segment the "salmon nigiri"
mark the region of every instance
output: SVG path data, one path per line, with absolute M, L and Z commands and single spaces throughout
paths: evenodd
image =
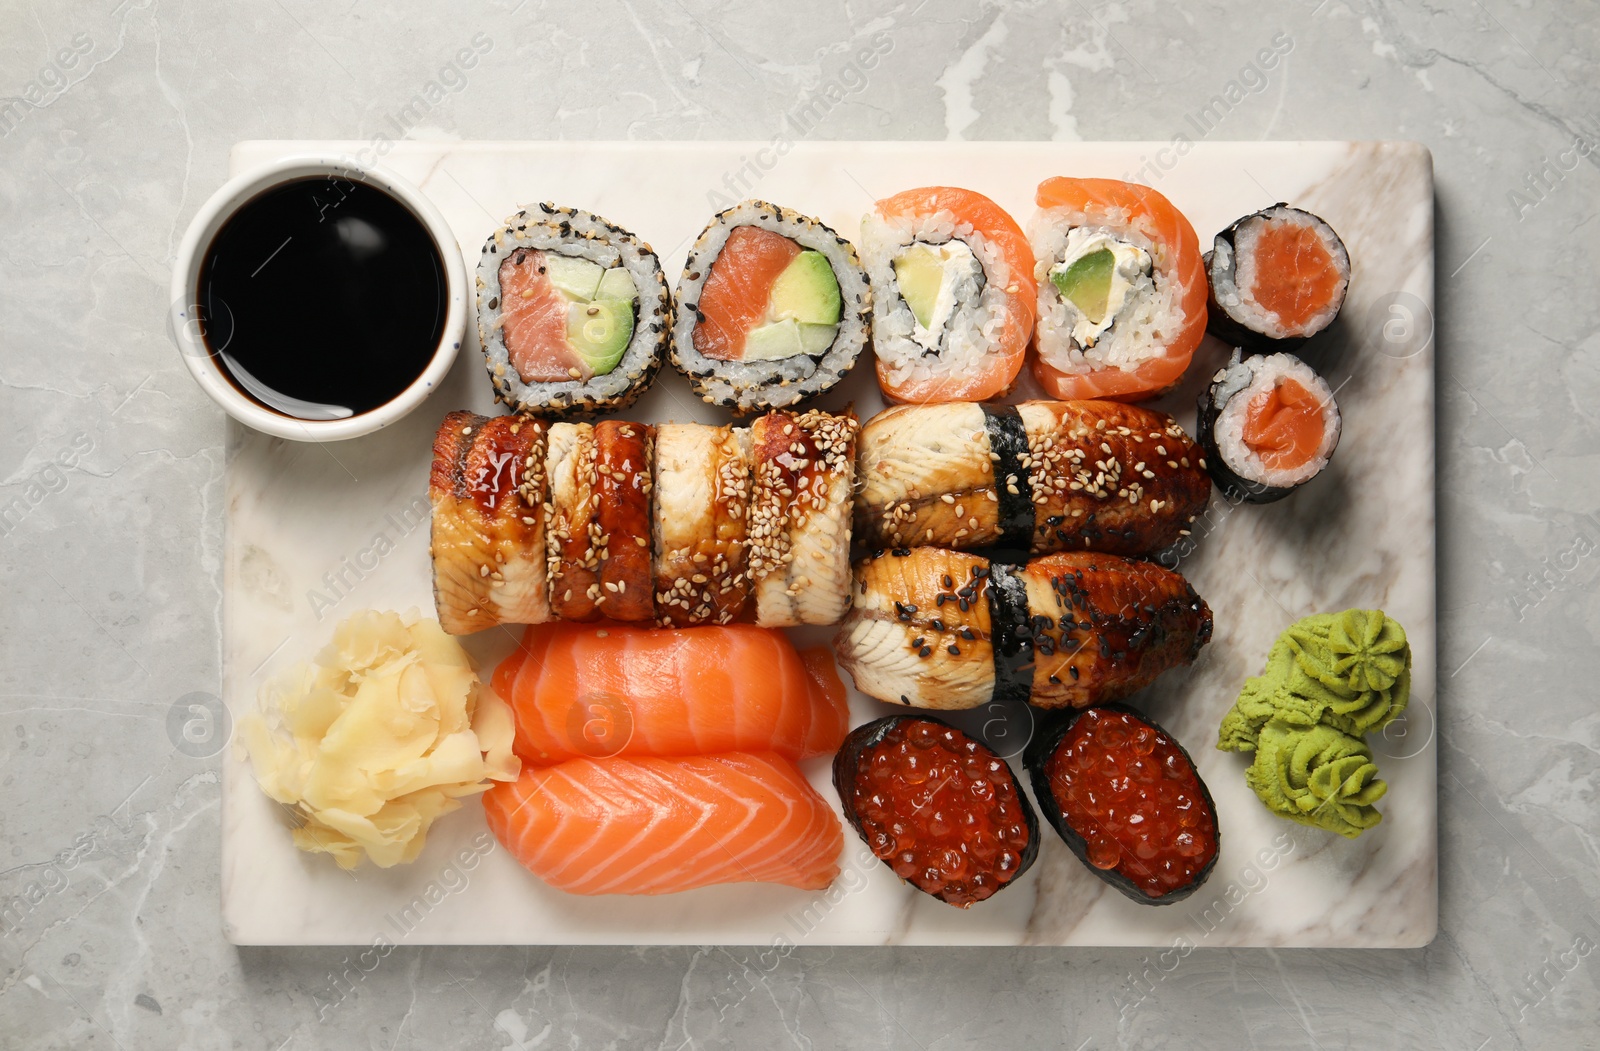
M 488 825 L 501 844 L 527 868 L 553 887 L 575 894 L 661 894 L 732 882 L 772 882 L 810 890 L 825 888 L 838 875 L 843 839 L 839 818 L 789 761 L 775 754 L 728 754 L 673 759 L 647 758 L 574 759 L 552 767 L 526 769 L 516 782 L 497 782 L 483 798 Z
M 874 287 L 873 343 L 879 384 L 886 398 L 900 402 L 923 403 L 989 399 L 1007 393 L 1021 368 L 1034 327 L 1036 288 L 1033 251 L 1018 223 L 992 200 L 974 191 L 951 187 L 928 187 L 905 191 L 880 201 L 863 221 L 864 255 Z
M 528 629 L 521 647 L 497 668 L 492 679 L 496 692 L 512 705 L 517 726 L 514 750 L 528 764 L 547 765 L 582 756 L 674 756 L 735 751 L 773 751 L 793 760 L 835 752 L 846 736 L 848 713 L 845 690 L 826 648 L 798 653 L 783 633 L 750 625 L 709 626 L 690 629 L 646 629 L 614 625 L 550 624 Z
M 1055 177 L 1040 184 L 1035 197 L 1039 210 L 1030 225 L 1029 236 L 1036 259 L 1039 317 L 1035 335 L 1037 379 L 1053 398 L 1146 401 L 1177 385 L 1206 331 L 1208 287 L 1199 242 L 1191 224 L 1164 196 L 1150 187 L 1113 180 Z

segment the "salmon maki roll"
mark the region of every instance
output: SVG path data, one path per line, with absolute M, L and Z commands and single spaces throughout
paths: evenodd
M 517 416 L 486 417 L 463 410 L 447 414 L 435 437 L 429 485 L 431 516 L 430 550 L 437 616 L 444 631 L 456 635 L 468 634 L 503 623 L 536 624 L 552 619 L 546 592 L 544 480 L 546 426 L 541 421 Z
M 771 751 L 795 760 L 833 753 L 844 739 L 848 718 L 846 693 L 828 649 L 818 648 L 798 653 L 784 633 L 746 625 L 677 629 L 553 624 L 526 631 L 521 647 L 498 666 L 491 678 L 496 692 L 511 705 L 517 727 L 513 749 L 527 764 L 546 765 L 580 757 L 712 754 L 727 751 Z
M 792 406 L 833 387 L 853 366 L 867 342 L 872 295 L 868 279 L 851 243 L 817 220 L 767 202 L 749 199 L 716 215 L 690 250 L 676 295 L 681 308 L 672 332 L 671 358 L 703 400 L 743 415 Z
M 1341 239 L 1322 218 L 1282 203 L 1240 219 L 1216 236 L 1213 248 L 1205 257 L 1210 293 L 1208 330 L 1226 342 L 1255 352 L 1291 351 L 1334 322 L 1343 303 L 1351 275 L 1350 257 Z
M 1041 183 L 1035 196 L 1038 211 L 1028 227 L 1038 283 L 1035 374 L 1052 398 L 1142 401 L 1172 389 L 1184 373 L 1206 331 L 1208 291 L 1199 241 L 1189 221 L 1161 194 L 1146 186 L 1111 180 L 1056 177 Z
M 922 403 L 993 399 L 1009 390 L 1021 368 L 1034 327 L 1036 287 L 1032 249 L 1018 223 L 989 198 L 969 190 L 950 187 L 930 187 L 906 191 L 880 201 L 862 223 L 863 254 L 874 289 L 872 339 L 879 385 L 887 399 L 897 402 Z
M 790 762 L 772 753 L 728 754 L 670 759 L 574 759 L 553 767 L 527 768 L 516 782 L 497 782 L 483 797 L 488 826 L 501 844 L 526 868 L 552 887 L 574 894 L 666 894 L 722 883 L 770 882 L 812 891 L 827 887 L 838 874 L 844 834 L 836 814 Z
M 852 609 L 834 640 L 838 660 L 862 692 L 887 702 L 932 709 L 966 709 L 998 701 L 1025 701 L 1044 708 L 1081 707 L 1127 697 L 1170 668 L 1191 663 L 1212 635 L 1211 611 L 1182 576 L 1154 564 L 1105 554 L 1076 552 L 1047 555 L 1019 567 L 937 547 L 880 552 L 857 566 Z
M 484 244 L 476 277 L 480 341 L 498 400 L 519 411 L 550 415 L 584 415 L 627 407 L 649 388 L 664 358 L 672 321 L 672 300 L 660 263 L 650 246 L 616 225 L 586 211 L 543 204 L 514 214 Z
M 649 621 L 653 614 L 650 534 L 653 485 L 652 462 L 653 427 L 626 421 L 607 420 L 592 424 L 557 423 L 550 428 L 546 472 L 549 489 L 546 528 L 550 606 L 555 618 L 580 621 L 603 618 L 626 622 Z
M 1341 435 L 1341 414 L 1328 383 L 1306 363 L 1288 353 L 1246 357 L 1236 350 L 1229 364 L 1215 374 L 1212 383 L 1199 399 L 1197 430 L 1207 457 L 1203 462 L 1229 500 L 1260 504 L 1278 501 L 1319 475 L 1330 461 Z
M 834 624 L 849 609 L 851 509 L 855 472 L 855 445 L 858 423 L 852 411 L 837 415 L 810 410 L 801 413 L 773 412 L 755 420 L 750 429 L 752 487 L 748 531 L 748 572 L 754 597 L 756 623 L 766 627 Z

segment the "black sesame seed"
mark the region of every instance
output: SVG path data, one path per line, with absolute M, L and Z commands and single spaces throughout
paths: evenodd
M 920 657 L 925 658 L 931 656 L 932 651 L 930 647 L 925 646 L 920 649 L 919 654 Z
M 955 644 L 950 644 L 947 648 L 948 653 L 954 656 L 960 656 L 960 648 Z

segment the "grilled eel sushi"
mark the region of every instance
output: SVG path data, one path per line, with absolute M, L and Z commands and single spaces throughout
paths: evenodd
M 430 545 L 438 620 L 445 631 L 459 636 L 503 623 L 538 624 L 551 619 L 546 580 L 544 484 L 546 429 L 541 421 L 515 416 L 486 417 L 463 410 L 447 414 L 435 437 L 429 491 L 432 512 Z
M 652 617 L 651 497 L 653 489 L 653 427 L 640 423 L 606 420 L 595 423 L 558 423 L 550 426 L 547 462 L 548 491 L 546 532 L 550 607 L 555 618 L 574 621 L 605 619 L 627 622 L 649 621 Z
M 996 700 L 1025 701 L 1046 708 L 1082 707 L 1126 697 L 1172 667 L 1191 663 L 1212 635 L 1211 611 L 1183 577 L 1160 566 L 1101 553 L 1067 552 L 1037 558 L 1020 567 L 994 562 L 977 555 L 933 547 L 880 552 L 856 565 L 852 609 L 833 642 L 837 658 L 862 692 L 884 701 L 931 709 L 968 709 Z
M 961 403 L 893 407 L 862 426 L 858 456 L 861 487 L 855 506 L 856 542 L 869 548 L 935 545 L 965 549 L 992 546 L 1039 555 L 1064 550 L 1091 550 L 1123 555 L 1148 555 L 1177 541 L 1206 506 L 1212 489 L 1202 450 L 1170 416 L 1112 401 L 1034 401 L 1015 406 Z
M 746 428 L 669 423 L 657 426 L 655 443 L 657 491 L 654 514 L 655 600 L 657 623 L 670 627 L 732 623 L 744 617 L 752 588 L 746 558 L 748 513 L 750 501 L 750 431 Z
M 747 534 L 749 571 L 755 604 L 755 623 L 768 627 L 834 624 L 850 607 L 851 498 L 854 485 L 857 420 L 853 412 L 834 415 L 811 409 L 800 413 L 778 410 L 757 419 L 750 428 L 751 496 Z

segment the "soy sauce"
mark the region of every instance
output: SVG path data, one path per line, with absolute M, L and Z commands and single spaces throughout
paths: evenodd
M 234 385 L 253 400 L 280 414 L 307 420 L 339 419 L 372 410 L 395 398 L 421 374 L 432 357 L 443 331 L 448 298 L 441 254 L 421 221 L 395 197 L 367 183 L 332 176 L 300 179 L 273 188 L 248 201 L 219 229 L 204 258 L 199 277 L 199 304 L 207 348 Z

